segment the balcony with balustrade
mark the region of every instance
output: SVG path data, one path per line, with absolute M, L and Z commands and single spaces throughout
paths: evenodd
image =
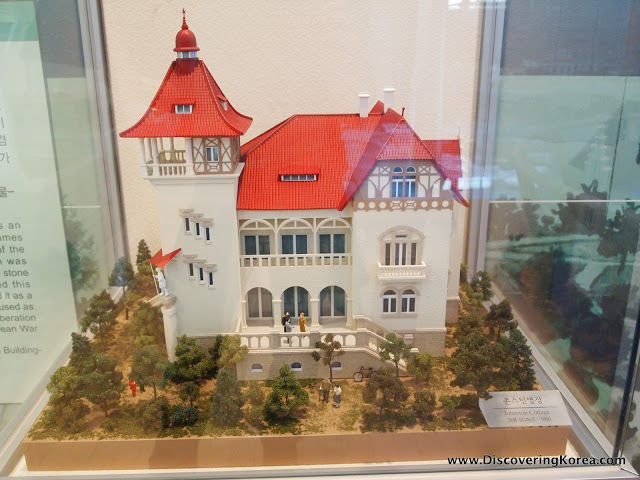
M 427 278 L 427 266 L 423 263 L 415 265 L 383 265 L 378 261 L 378 280 L 393 281 L 423 280 Z

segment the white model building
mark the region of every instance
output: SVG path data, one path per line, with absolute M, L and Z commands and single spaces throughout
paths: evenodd
M 449 265 L 454 201 L 468 206 L 459 192 L 460 153 L 459 140 L 421 140 L 402 115 L 392 109 L 393 89 L 385 89 L 384 100 L 369 108 L 367 94 L 361 94 L 359 114 L 294 115 L 241 146 L 241 138 L 253 120 L 235 110 L 198 56 L 197 41 L 184 20 L 176 39 L 176 56 L 146 114 L 120 136 L 139 139 L 142 156 L 142 173 L 156 188 L 162 247 L 151 263 L 164 267 L 169 296 L 161 297 L 169 355 L 181 334 L 200 339 L 204 345 L 217 334 L 238 334 L 250 349 L 241 378 L 267 378 L 286 361 L 303 376 L 320 376 L 309 352 L 326 331 L 337 334 L 347 353 L 334 366 L 335 376 L 351 376 L 356 366 L 374 363 L 380 335 L 393 330 L 417 349 L 439 355 L 444 353 L 445 321 L 457 318 L 458 303 L 457 284 L 459 265 Z M 289 311 L 294 328 L 301 313 L 308 317 L 307 332 L 284 333 L 280 318 Z

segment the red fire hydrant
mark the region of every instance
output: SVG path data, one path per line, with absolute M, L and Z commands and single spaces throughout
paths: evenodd
M 132 396 L 134 397 L 136 396 L 136 392 L 137 388 L 135 381 L 130 381 L 128 382 L 129 386 L 130 390 L 131 388 Z

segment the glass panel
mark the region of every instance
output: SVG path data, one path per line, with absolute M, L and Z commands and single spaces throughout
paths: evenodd
M 346 245 L 345 234 L 334 234 L 334 253 L 345 253 L 346 251 Z
M 305 235 L 296 235 L 296 252 L 294 253 L 301 254 L 306 254 L 307 252 L 307 236 Z
M 254 236 L 245 236 L 244 238 L 245 250 L 245 255 L 256 255 L 256 237 Z
M 292 316 L 296 316 L 294 296 L 294 287 L 289 287 L 283 294 L 283 301 L 284 307 L 283 312 L 289 312 Z
M 331 307 L 331 287 L 326 287 L 321 291 L 320 296 L 320 316 L 331 316 L 332 312 Z
M 303 311 L 308 318 L 309 316 L 309 306 L 308 301 L 309 297 L 306 289 L 300 287 L 297 287 L 297 304 L 298 310 L 297 308 L 296 316 L 300 315 Z
M 254 318 L 260 317 L 258 289 L 251 289 L 247 294 L 247 304 L 249 315 L 249 317 Z
M 329 234 L 320 234 L 319 237 L 319 253 L 330 253 L 331 251 L 331 235 Z
M 346 296 L 345 292 L 342 288 L 338 287 L 334 287 L 334 316 L 345 316 L 346 312 Z
M 410 255 L 410 264 L 412 265 L 416 265 L 417 263 L 417 244 L 415 243 L 411 243 L 410 246 L 411 250 Z
M 385 246 L 385 254 L 384 265 L 390 265 L 391 263 L 391 245 L 390 243 L 386 243 Z
M 270 253 L 270 247 L 269 236 L 267 235 L 260 235 L 259 238 L 259 251 L 260 255 L 269 255 Z
M 293 235 L 282 235 L 282 253 L 285 254 L 290 254 L 294 253 L 293 248 Z
M 261 292 L 262 315 L 264 317 L 273 317 L 272 310 L 272 296 L 269 291 L 265 289 L 261 289 L 260 294 Z

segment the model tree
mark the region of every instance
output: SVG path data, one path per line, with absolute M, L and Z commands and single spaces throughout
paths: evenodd
M 115 310 L 116 306 L 109 295 L 106 290 L 102 290 L 99 294 L 94 295 L 91 299 L 89 306 L 81 320 L 81 327 L 84 332 L 90 330 L 97 338 L 101 340 L 103 351 L 106 351 L 106 337 L 112 330 L 116 323 L 116 317 Z
M 449 383 L 453 386 L 464 387 L 471 385 L 476 391 L 477 395 L 481 398 L 491 398 L 487 391 L 493 382 L 493 372 L 495 361 L 495 357 L 494 350 L 486 337 L 479 331 L 473 331 L 459 341 L 459 349 L 450 357 L 448 368 L 455 375 L 455 379 Z
M 363 391 L 363 401 L 367 404 L 374 406 L 378 412 L 366 412 L 363 418 L 363 430 L 374 430 L 384 431 L 388 429 L 392 430 L 403 425 L 405 402 L 409 397 L 409 391 L 391 369 L 387 368 L 381 368 L 367 383 Z
M 456 419 L 456 409 L 460 406 L 461 398 L 457 396 L 443 395 L 440 398 L 440 402 L 443 408 L 448 414 L 450 416 L 454 419 Z
M 478 271 L 474 276 L 471 282 L 471 286 L 474 290 L 482 293 L 482 299 L 486 301 L 490 300 L 493 294 L 489 272 L 485 271 Z
M 200 388 L 198 384 L 192 381 L 188 381 L 183 384 L 181 390 L 179 394 L 179 398 L 184 402 L 188 401 L 191 407 L 200 397 Z
M 241 344 L 241 340 L 239 336 L 225 336 L 222 341 L 219 351 L 218 368 L 231 367 L 235 368 L 235 365 L 243 360 L 248 353 L 248 347 Z
M 226 427 L 236 426 L 243 417 L 242 408 L 244 401 L 241 391 L 241 387 L 236 375 L 235 369 L 230 367 L 224 367 L 219 370 L 217 377 L 216 385 L 211 397 L 212 406 L 211 411 L 212 420 L 215 425 Z
M 320 340 L 315 343 L 315 348 L 319 349 L 319 351 L 315 350 L 311 353 L 312 358 L 316 361 L 322 360 L 323 364 L 329 367 L 329 377 L 331 382 L 333 382 L 331 365 L 334 359 L 343 354 L 342 345 L 339 341 L 335 340 L 333 333 L 328 333 Z
M 86 365 L 83 366 L 83 373 L 79 376 L 78 383 L 78 389 L 85 398 L 102 409 L 106 418 L 108 415 L 108 410 L 114 406 L 119 402 L 121 394 L 126 387 L 122 380 L 123 376 L 122 373 L 116 370 L 117 360 L 100 353 L 95 353 Z
M 289 366 L 285 364 L 281 367 L 277 376 L 273 381 L 272 390 L 267 399 L 265 406 L 265 412 L 268 417 L 275 418 L 292 417 L 300 407 L 306 406 L 309 402 L 308 394 L 295 377 Z
M 140 385 L 152 385 L 154 393 L 154 399 L 157 399 L 157 385 L 161 384 L 164 373 L 169 363 L 168 359 L 164 356 L 160 350 L 155 344 L 141 349 L 135 350 L 134 352 L 131 371 L 128 377 Z
M 531 349 L 528 345 L 525 337 L 520 330 L 516 329 L 510 332 L 508 337 L 504 337 L 500 338 L 499 346 L 500 352 L 497 356 L 501 357 L 500 364 L 500 369 L 495 373 L 497 377 L 496 386 L 501 390 L 533 390 L 536 379 Z
M 139 243 L 138 242 L 136 261 L 137 268 L 139 269 L 151 258 L 151 254 L 148 246 L 145 240 L 141 239 Z
M 83 418 L 89 413 L 89 409 L 81 399 L 81 393 L 78 388 L 78 374 L 74 367 L 69 365 L 58 368 L 54 373 L 47 386 L 47 389 L 51 395 L 49 402 L 51 408 L 45 415 L 46 421 L 57 426 L 57 427 L 73 433 L 83 430 Z
M 117 261 L 109 278 L 109 284 L 112 286 L 122 287 L 123 291 L 123 301 L 125 308 L 125 318 L 128 319 L 129 315 L 126 297 L 126 289 L 130 288 L 134 279 L 134 273 L 133 268 L 124 256 L 117 260 Z
M 148 302 L 142 301 L 138 303 L 138 307 L 133 315 L 131 324 L 133 332 L 135 336 L 134 342 L 135 346 L 141 348 L 150 345 L 163 345 L 164 329 L 161 312 L 158 307 L 153 307 Z
M 516 328 L 517 324 L 514 319 L 514 317 L 510 303 L 508 300 L 504 300 L 496 305 L 491 305 L 489 313 L 485 316 L 485 323 L 489 328 L 492 335 L 497 328 L 496 341 L 500 338 L 501 333 L 507 331 L 511 331 Z
M 410 374 L 415 376 L 416 385 L 419 382 L 429 382 L 432 377 L 433 369 L 433 358 L 427 353 L 418 353 L 411 356 L 407 366 L 407 369 Z
M 636 205 L 632 202 L 628 202 L 622 209 L 617 210 L 613 219 L 607 219 L 598 248 L 598 253 L 603 256 L 608 258 L 620 256 L 620 263 L 617 273 L 621 274 L 626 265 L 627 256 L 630 254 L 635 254 L 637 248 L 640 230 L 640 205 Z
M 414 393 L 414 401 L 411 407 L 416 417 L 422 420 L 423 423 L 431 419 L 435 410 L 436 404 L 436 397 L 434 392 L 425 390 L 421 390 Z
M 399 377 L 399 362 L 403 359 L 409 358 L 411 346 L 406 344 L 403 339 L 403 338 L 393 333 L 388 333 L 385 338 L 386 338 L 387 342 L 380 344 L 378 350 L 379 356 L 384 361 L 388 361 L 390 360 L 394 363 L 396 371 L 396 376 Z
M 186 335 L 182 335 L 179 339 L 175 350 L 176 360 L 168 365 L 165 373 L 165 377 L 175 383 L 182 383 L 190 381 L 198 382 L 204 378 L 209 366 L 203 348 L 196 344 L 195 339 L 189 339 Z

